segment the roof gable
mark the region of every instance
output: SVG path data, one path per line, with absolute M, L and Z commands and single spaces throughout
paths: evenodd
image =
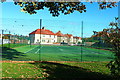
M 54 35 L 56 34 L 51 31 L 46 29 L 38 29 L 34 31 L 29 34 L 29 35 L 32 34 L 43 34 L 50 35 Z
M 74 37 L 76 36 L 72 37 L 76 39 L 81 39 L 81 37 L 76 37 L 78 36 Z
M 64 37 L 64 34 L 61 33 L 61 31 L 58 31 L 56 34 L 57 36 Z
M 73 35 L 71 34 L 66 34 L 63 36 L 71 38 Z

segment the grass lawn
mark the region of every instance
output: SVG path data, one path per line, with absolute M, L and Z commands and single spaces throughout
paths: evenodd
M 3 49 L 2 58 L 4 60 L 13 60 L 28 61 L 40 61 L 38 60 L 47 61 L 77 61 L 77 62 L 81 61 L 81 47 L 79 46 L 58 46 L 44 45 L 40 46 L 36 45 L 32 45 L 31 48 L 28 44 L 28 46 L 25 46 L 13 48 L 8 49 L 10 48 L 5 48 Z M 112 52 L 105 50 L 96 49 L 90 48 L 82 47 L 82 61 L 109 61 L 113 59 L 114 57 L 112 53 Z
M 42 73 L 43 73 L 42 69 L 37 67 L 37 66 L 27 63 L 2 63 L 2 77 L 5 78 L 33 78 L 42 77 L 43 76 Z
M 109 70 L 106 66 L 107 62 L 99 62 L 83 63 L 62 63 L 48 62 L 44 62 L 40 63 L 34 62 L 36 63 L 2 63 L 2 77 L 5 78 L 32 78 L 30 79 L 35 78 L 40 78 L 50 80 L 56 79 L 59 80 L 65 80 L 67 79 L 71 80 L 75 79 L 74 80 L 78 79 L 87 80 L 85 79 L 94 80 L 113 80 Z

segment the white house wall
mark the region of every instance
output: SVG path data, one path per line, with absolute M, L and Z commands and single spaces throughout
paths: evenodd
M 80 39 L 77 41 L 82 43 L 82 40 Z
M 80 39 L 73 38 L 73 35 L 71 38 L 65 37 L 59 37 L 56 35 L 50 35 L 40 34 L 42 35 L 38 34 L 30 34 L 29 37 L 30 37 L 31 43 L 37 44 L 35 43 L 40 43 L 40 40 L 41 42 L 41 44 L 52 44 L 58 42 L 56 43 L 60 43 L 64 41 L 66 43 L 71 44 L 76 43 L 77 45 L 78 42 L 82 42 L 82 40 Z M 40 39 L 41 36 L 41 40 Z
M 82 43 L 82 40 L 80 39 L 73 38 L 73 43 L 77 43 L 76 44 L 79 42 Z
M 70 42 L 73 42 L 73 35 L 70 39 Z
M 9 39 L 3 39 L 3 44 L 11 43 Z M 2 39 L 0 39 L 0 44 L 2 44 Z
M 41 44 L 52 44 L 56 42 L 57 42 L 57 36 L 55 35 L 50 35 L 40 34 L 42 35 L 38 34 L 35 34 L 35 39 L 34 43 L 39 43 L 41 40 Z M 40 41 L 40 37 L 41 35 L 41 39 Z

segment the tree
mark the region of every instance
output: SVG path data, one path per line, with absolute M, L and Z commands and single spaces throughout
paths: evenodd
M 52 16 L 59 16 L 61 12 L 62 13 L 65 15 L 72 13 L 75 11 L 79 11 L 81 13 L 88 11 L 86 9 L 86 5 L 84 5 L 84 3 L 79 1 L 79 0 L 76 2 L 65 2 L 67 1 L 59 2 L 24 2 L 26 1 L 22 2 L 16 2 L 16 0 L 14 0 L 14 4 L 17 5 L 19 5 L 21 7 L 21 11 L 27 13 L 32 14 L 36 14 L 37 12 L 35 11 L 39 10 L 43 10 L 45 7 L 48 8 L 48 9 L 51 15 L 52 13 Z M 115 7 L 118 5 L 116 3 L 118 2 L 98 2 L 99 6 L 99 9 L 103 9 Z M 2 2 L 6 1 L 7 0 L 2 0 Z M 91 1 L 90 3 L 92 3 Z
M 3 39 L 9 39 L 9 36 L 5 36 L 7 35 L 3 36 Z
M 115 17 L 116 22 L 115 20 L 115 22 L 112 22 L 108 25 L 112 27 L 111 28 L 105 29 L 102 30 L 104 31 L 96 32 L 94 33 L 97 34 L 93 36 L 96 36 L 102 37 L 102 39 L 107 43 L 112 45 L 112 50 L 115 55 L 115 59 L 109 62 L 109 64 L 107 65 L 113 75 L 120 76 L 120 27 L 118 25 L 118 17 Z
M 53 15 L 51 16 L 59 16 L 61 12 L 62 13 L 66 15 L 67 14 L 73 13 L 75 11 L 79 11 L 81 13 L 86 12 L 86 5 L 85 5 L 81 2 L 15 2 L 15 4 L 20 6 L 22 8 L 21 11 L 31 14 L 36 14 L 37 13 L 36 10 L 41 10 L 45 8 L 45 7 L 48 8 L 48 9 L 50 13 L 51 14 Z M 116 3 L 117 2 L 108 2 L 110 3 L 104 2 L 100 2 L 99 4 L 98 2 L 100 9 L 103 9 L 115 7 L 117 6 Z

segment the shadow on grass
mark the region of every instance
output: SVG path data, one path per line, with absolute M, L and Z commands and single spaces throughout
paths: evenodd
M 40 68 L 46 69 L 45 70 L 45 72 L 50 75 L 47 77 L 45 77 L 49 80 L 114 80 L 112 76 L 103 74 L 102 73 L 94 72 L 90 71 L 92 70 L 86 69 L 85 69 L 81 67 L 72 66 L 58 63 L 48 62 L 44 62 L 40 63 L 36 62 L 37 63 L 31 63 L 29 64 L 33 64 L 39 67 Z
M 19 58 L 21 56 L 25 56 L 24 53 L 19 52 L 16 50 L 11 48 L 5 47 L 0 48 L 2 49 L 2 58 L 4 59 L 11 60 Z

